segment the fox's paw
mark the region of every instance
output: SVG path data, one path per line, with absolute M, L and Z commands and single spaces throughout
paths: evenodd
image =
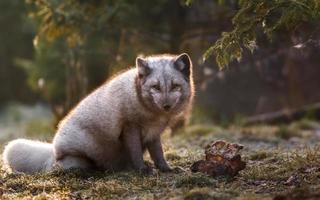
M 154 169 L 150 166 L 146 166 L 148 165 L 145 166 L 138 170 L 140 174 L 147 176 L 151 176 L 156 174 Z
M 165 164 L 166 165 L 158 165 L 157 168 L 158 168 L 160 172 L 165 172 L 165 173 L 169 172 L 173 172 L 173 170 L 169 165 Z

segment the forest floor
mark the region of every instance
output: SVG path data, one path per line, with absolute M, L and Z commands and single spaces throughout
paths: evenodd
M 217 199 L 221 200 L 236 199 L 240 200 L 261 199 L 320 199 L 320 123 L 304 119 L 288 125 L 275 126 L 257 125 L 248 127 L 234 126 L 224 128 L 208 125 L 193 125 L 171 138 L 168 133 L 164 134 L 165 156 L 172 167 L 180 167 L 184 169 L 173 173 L 158 173 L 153 176 L 142 176 L 136 172 L 107 173 L 101 172 L 97 173 L 78 171 L 58 172 L 58 171 L 45 174 L 38 174 L 30 175 L 11 173 L 0 171 L 0 199 L 114 199 Z M 204 157 L 204 147 L 212 141 L 221 139 L 231 142 L 235 142 L 244 145 L 242 156 L 248 165 L 238 175 L 232 178 L 221 177 L 215 178 L 199 173 L 193 173 L 189 170 L 192 163 Z

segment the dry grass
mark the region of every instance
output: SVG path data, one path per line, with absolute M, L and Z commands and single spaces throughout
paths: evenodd
M 296 194 L 303 194 L 305 199 L 318 197 L 317 191 L 320 191 L 320 148 L 317 144 L 320 139 L 310 134 L 306 137 L 294 135 L 295 140 L 291 140 L 292 137 L 279 137 L 276 132 L 281 129 L 276 126 L 270 127 L 266 126 L 248 127 L 232 127 L 228 129 L 198 125 L 186 129 L 187 134 L 180 134 L 172 138 L 165 136 L 165 155 L 172 166 L 184 169 L 169 174 L 159 173 L 154 176 L 146 177 L 133 172 L 109 173 L 92 173 L 74 170 L 66 172 L 55 172 L 44 174 L 27 175 L 23 174 L 9 174 L 4 171 L 0 171 L 0 199 L 7 199 L 127 199 L 236 199 L 240 200 L 249 199 L 271 199 L 280 194 L 284 195 L 290 199 L 297 199 L 302 197 Z M 198 173 L 194 174 L 190 172 L 189 167 L 195 161 L 203 157 L 203 147 L 211 141 L 217 139 L 225 139 L 229 141 L 241 143 L 245 145 L 243 156 L 247 163 L 247 167 L 237 176 L 231 179 L 223 178 L 214 178 Z M 298 134 L 306 129 L 310 130 L 310 125 L 303 122 L 302 125 L 289 125 L 286 129 L 293 129 Z

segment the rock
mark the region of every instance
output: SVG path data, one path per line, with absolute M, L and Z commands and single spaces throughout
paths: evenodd
M 230 176 L 232 177 L 238 174 L 238 172 L 244 169 L 247 164 L 241 160 L 241 156 L 239 153 L 243 146 L 239 144 L 229 143 L 222 140 L 218 140 L 208 145 L 205 149 L 205 160 L 200 160 L 195 162 L 190 168 L 192 172 L 200 172 L 205 173 L 214 177 L 219 176 Z

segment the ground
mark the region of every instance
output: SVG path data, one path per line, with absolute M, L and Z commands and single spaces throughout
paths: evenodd
M 168 133 L 164 134 L 165 155 L 170 164 L 174 167 L 179 167 L 172 173 L 158 173 L 153 176 L 143 176 L 134 172 L 123 172 L 119 173 L 101 172 L 97 173 L 72 170 L 67 172 L 53 172 L 45 174 L 38 174 L 30 175 L 9 173 L 4 170 L 0 171 L 0 199 L 7 199 L 105 199 L 222 199 L 244 199 L 320 199 L 320 123 L 305 119 L 288 125 L 275 126 L 259 125 L 247 127 L 236 125 L 226 128 L 210 125 L 192 125 L 172 137 Z M 222 177 L 216 178 L 198 173 L 192 173 L 189 168 L 193 162 L 204 158 L 204 147 L 210 142 L 219 139 L 223 139 L 230 142 L 236 142 L 246 146 L 242 152 L 243 159 L 247 162 L 247 167 L 235 177 Z

